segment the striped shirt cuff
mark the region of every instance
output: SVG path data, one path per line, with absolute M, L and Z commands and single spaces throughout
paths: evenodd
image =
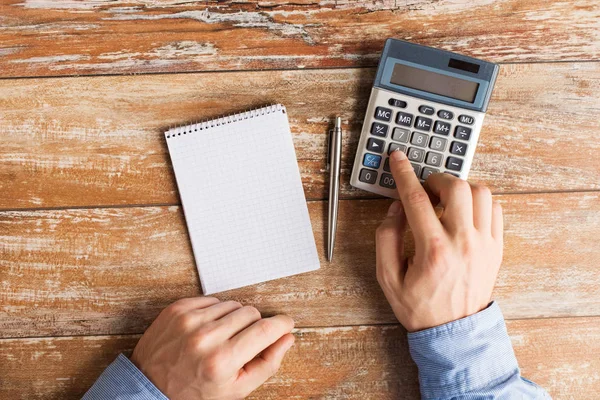
M 421 331 L 408 334 L 410 354 L 418 367 L 422 399 L 448 398 L 485 388 L 509 379 L 514 375 L 519 376 L 518 366 L 506 328 L 502 313 L 496 302 L 492 302 L 487 308 L 473 315 L 446 324 Z
M 104 400 L 108 399 L 127 400 L 169 400 L 166 396 L 150 382 L 150 381 L 129 359 L 120 353 L 117 358 L 102 374 L 94 384 L 83 397 L 82 400 Z

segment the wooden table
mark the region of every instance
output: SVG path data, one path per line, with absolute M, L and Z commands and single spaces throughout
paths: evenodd
M 0 1 L 0 155 L 0 399 L 79 398 L 120 351 L 128 353 L 157 313 L 174 299 L 201 294 L 162 130 L 172 125 L 279 101 L 287 106 L 322 267 L 315 272 L 224 293 L 219 297 L 257 306 L 266 315 L 285 312 L 297 320 L 297 341 L 278 374 L 252 396 L 258 399 L 412 399 L 418 397 L 417 371 L 408 354 L 404 330 L 398 325 L 377 284 L 374 271 L 374 231 L 390 202 L 350 188 L 347 182 L 376 65 L 385 37 L 397 37 L 502 63 L 472 170 L 471 181 L 489 185 L 505 210 L 505 256 L 495 292 L 507 319 L 508 328 L 524 375 L 545 387 L 555 399 L 592 399 L 600 394 L 600 167 L 600 5 L 596 0 L 400 1 L 296 0 L 292 2 L 40 0 L 4 0 Z M 333 115 L 342 115 L 345 127 L 340 217 L 335 262 L 328 264 L 323 256 L 326 224 L 326 132 Z

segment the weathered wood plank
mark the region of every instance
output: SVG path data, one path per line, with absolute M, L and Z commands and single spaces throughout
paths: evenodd
M 6 0 L 0 3 L 0 69 L 4 77 L 190 71 L 357 66 L 375 66 L 384 41 L 390 36 L 497 61 L 597 60 L 600 55 L 600 8 L 595 0 L 507 0 L 500 2 L 481 0 L 466 2 L 419 0 L 409 2 L 383 1 L 282 1 L 264 2 L 254 1 L 152 2 L 137 0 L 130 1 Z
M 329 328 L 307 328 L 296 330 L 297 341 L 286 357 L 279 372 L 250 397 L 256 399 L 418 399 L 417 371 L 408 353 L 404 330 L 398 325 Z M 36 339 L 9 339 L 0 341 L 0 374 L 2 378 L 0 397 L 14 399 L 80 398 L 106 366 L 122 351 L 129 355 L 139 336 L 97 336 Z M 508 321 L 508 328 L 523 375 L 544 387 L 554 399 L 591 398 L 600 391 L 600 378 L 597 373 L 600 368 L 600 321 L 596 318 L 551 319 Z
M 200 295 L 200 287 L 180 208 L 175 206 L 112 209 L 0 212 L 0 287 L 0 337 L 141 333 L 163 307 L 178 298 Z M 600 249 L 596 244 L 600 233 L 600 193 L 575 193 L 570 194 L 516 195 L 499 196 L 506 213 L 505 256 L 495 293 L 508 318 L 520 318 L 600 315 L 600 276 L 597 272 Z M 395 319 L 377 284 L 375 276 L 374 231 L 385 214 L 389 200 L 353 200 L 341 202 L 335 260 L 330 264 L 323 258 L 326 229 L 326 202 L 310 202 L 309 209 L 322 264 L 320 271 L 282 279 L 219 294 L 220 299 L 233 299 L 256 306 L 267 315 L 284 312 L 292 316 L 299 327 L 393 323 Z
M 152 76 L 9 80 L 0 81 L 0 193 L 0 209 L 137 204 L 175 204 L 179 201 L 162 132 L 169 125 L 218 115 L 270 102 L 281 102 L 287 106 L 306 193 L 309 199 L 326 199 L 325 157 L 327 125 L 334 115 L 341 115 L 345 122 L 342 187 L 342 197 L 349 198 L 364 196 L 369 193 L 350 189 L 348 178 L 373 78 L 373 68 L 336 70 L 158 75 Z M 473 181 L 489 185 L 497 193 L 600 189 L 600 142 L 596 140 L 598 125 L 596 118 L 600 110 L 600 63 L 503 65 L 470 176 Z

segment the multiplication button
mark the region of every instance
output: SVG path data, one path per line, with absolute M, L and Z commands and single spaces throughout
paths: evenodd
M 378 122 L 374 122 L 371 127 L 370 133 L 374 135 L 382 137 L 386 137 L 387 135 L 388 129 L 388 125 L 379 123 Z
M 467 150 L 467 146 L 466 144 L 454 141 L 451 145 L 450 152 L 450 153 L 458 155 L 463 156 L 466 154 Z

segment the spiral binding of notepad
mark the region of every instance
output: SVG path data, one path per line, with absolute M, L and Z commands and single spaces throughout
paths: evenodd
M 168 139 L 183 135 L 191 134 L 191 133 L 219 126 L 253 118 L 263 115 L 270 114 L 279 111 L 286 112 L 284 107 L 281 103 L 249 110 L 240 113 L 236 113 L 209 120 L 202 121 L 192 124 L 179 126 L 174 128 L 172 128 L 165 132 L 165 137 Z

